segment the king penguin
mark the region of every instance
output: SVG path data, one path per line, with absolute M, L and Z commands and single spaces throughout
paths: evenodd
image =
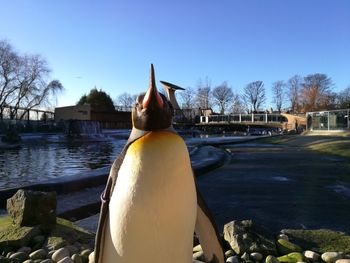
M 99 221 L 95 240 L 94 263 L 134 263 L 138 262 L 153 263 L 192 263 L 193 232 L 197 234 L 201 243 L 206 261 L 216 263 L 224 263 L 224 254 L 220 238 L 214 222 L 202 198 L 196 189 L 195 181 L 187 148 L 185 142 L 175 131 L 172 126 L 173 107 L 164 95 L 157 91 L 153 65 L 151 65 L 149 88 L 146 93 L 139 94 L 132 112 L 132 131 L 124 149 L 112 165 L 105 190 L 101 196 L 102 202 Z

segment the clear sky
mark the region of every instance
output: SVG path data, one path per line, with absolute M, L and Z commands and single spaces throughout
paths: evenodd
M 155 63 L 156 79 L 168 81 L 183 87 L 196 86 L 199 79 L 208 76 L 214 86 L 226 81 L 236 92 L 240 92 L 247 83 L 262 79 L 269 94 L 273 82 L 279 80 L 287 80 L 295 74 L 325 73 L 334 80 L 336 92 L 350 86 L 350 1 L 346 0 L 176 0 L 169 1 L 161 0 L 22 0 L 0 0 L 0 39 L 6 39 L 21 53 L 40 54 L 47 60 L 52 71 L 51 77 L 60 80 L 65 88 L 65 92 L 58 96 L 58 106 L 74 105 L 81 96 L 95 86 L 107 92 L 114 99 L 124 91 L 134 95 L 145 90 L 148 84 L 149 63 Z M 270 98 L 266 106 L 272 103 Z

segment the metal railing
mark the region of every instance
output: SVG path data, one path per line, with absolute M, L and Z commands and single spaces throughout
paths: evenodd
M 200 119 L 200 123 L 203 124 L 208 123 L 206 124 L 213 123 L 279 123 L 286 122 L 287 120 L 283 115 L 279 114 L 272 114 L 266 113 L 264 114 L 239 114 L 223 115 L 219 115 L 201 116 Z

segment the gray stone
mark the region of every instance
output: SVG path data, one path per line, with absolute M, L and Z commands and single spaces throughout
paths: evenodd
M 16 259 L 20 261 L 21 262 L 25 261 L 28 257 L 28 255 L 26 253 L 22 252 L 16 252 L 9 256 L 10 259 Z
M 57 262 L 60 263 L 74 263 L 74 262 L 70 257 L 66 257 L 64 258 Z
M 277 254 L 276 247 L 273 235 L 267 230 L 253 224 L 252 220 L 245 220 L 243 221 L 232 221 L 224 226 L 224 239 L 229 243 L 231 247 L 236 253 L 240 255 L 245 252 L 250 253 L 254 252 L 258 252 L 264 255 Z
M 194 248 L 193 246 L 193 251 L 194 253 L 200 251 L 202 251 L 202 248 L 200 244 L 198 246 L 197 244 Z
M 55 192 L 48 192 L 50 193 L 25 190 L 18 190 L 11 198 L 7 199 L 7 213 L 11 216 L 13 223 L 17 226 L 31 226 L 40 225 L 45 228 L 49 229 L 55 225 L 56 221 L 56 205 L 57 205 Z
M 44 243 L 46 239 L 47 238 L 43 235 L 38 235 L 34 237 L 33 237 L 30 242 L 32 245 L 32 247 L 41 248 L 41 247 Z
M 285 234 L 281 233 L 283 234 L 279 234 L 277 238 L 278 239 L 283 239 L 289 241 L 289 237 Z
M 79 251 L 80 250 L 76 247 L 72 245 L 67 245 L 69 246 L 64 247 L 69 250 L 70 254 L 70 255 L 77 254 Z
M 75 263 L 83 263 L 83 260 L 81 255 L 77 254 L 73 254 L 71 257 L 71 258 L 74 262 Z
M 46 259 L 47 257 L 47 252 L 43 249 L 39 249 L 33 252 L 29 255 L 29 258 L 34 260 L 39 259 Z
M 248 261 L 250 258 L 248 253 L 246 252 L 245 251 L 241 257 L 241 259 L 245 260 L 243 261 Z
M 88 258 L 88 262 L 90 263 L 94 263 L 94 258 L 95 258 L 94 254 L 95 254 L 93 250 L 89 255 Z M 85 263 L 84 260 L 83 263 Z
M 28 255 L 29 255 L 31 251 L 31 247 L 28 247 L 27 246 L 19 248 L 17 252 L 23 252 L 27 254 Z
M 334 263 L 350 263 L 350 259 L 340 259 L 336 260 L 336 262 Z
M 34 260 L 30 259 L 26 260 L 22 263 L 34 263 Z
M 51 259 L 53 254 L 54 254 L 55 250 L 51 250 L 50 252 L 49 250 L 47 257 Z
M 54 262 L 50 259 L 45 259 L 40 262 L 42 263 L 52 263 Z
M 225 253 L 225 256 L 228 257 L 234 256 L 235 254 L 235 253 L 231 248 L 229 251 L 228 249 Z
M 303 252 L 304 257 L 309 260 L 314 262 L 319 261 L 320 257 L 321 256 L 317 253 L 313 251 L 307 250 Z
M 65 248 L 61 248 L 57 250 L 53 253 L 52 258 L 53 261 L 58 262 L 64 258 L 69 257 L 70 255 L 69 250 Z
M 250 257 L 253 261 L 258 262 L 256 261 L 261 261 L 263 259 L 263 255 L 262 254 L 257 252 L 254 252 L 250 254 Z
M 238 256 L 231 256 L 227 258 L 226 263 L 239 263 L 239 261 L 237 257 Z
M 34 263 L 41 263 L 42 261 L 42 259 L 37 259 L 32 261 L 34 261 Z
M 337 260 L 342 259 L 343 255 L 342 253 L 338 252 L 326 252 L 321 255 L 322 260 L 327 263 L 335 263 Z
M 10 247 L 23 247 L 28 246 L 29 242 L 33 236 L 37 235 L 41 233 L 40 229 L 38 226 L 32 227 L 16 227 L 10 226 L 10 227 L 3 229 L 0 232 L 0 249 L 2 249 Z
M 87 256 L 88 257 L 92 251 L 92 249 L 88 248 L 89 249 L 84 249 L 83 252 L 82 250 L 80 254 L 83 256 Z

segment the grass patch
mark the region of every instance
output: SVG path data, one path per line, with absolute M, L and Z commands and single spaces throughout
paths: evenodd
M 327 142 L 323 142 L 309 145 L 305 148 L 315 151 L 334 155 L 350 159 L 350 140 L 340 140 L 342 139 L 334 141 Z

